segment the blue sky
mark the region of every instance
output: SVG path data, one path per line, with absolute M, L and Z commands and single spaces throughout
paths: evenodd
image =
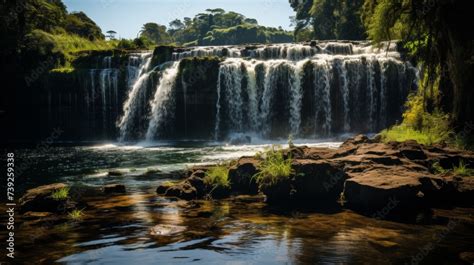
M 276 27 L 281 26 L 286 29 L 290 29 L 289 25 L 290 23 L 289 16 L 295 15 L 289 4 L 288 0 L 63 0 L 67 7 L 69 12 L 76 11 L 83 11 L 97 23 L 102 28 L 103 32 L 111 29 L 117 31 L 119 36 L 123 38 L 135 38 L 143 23 L 154 22 L 165 25 L 175 18 L 192 17 L 208 8 L 222 8 L 228 11 L 234 11 L 242 14 L 247 17 L 257 19 L 260 25 L 271 26 Z

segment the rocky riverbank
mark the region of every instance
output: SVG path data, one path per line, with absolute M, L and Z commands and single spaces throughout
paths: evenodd
M 257 183 L 256 176 L 260 171 L 260 166 L 264 159 L 261 155 L 242 157 L 228 165 L 228 178 L 230 185 L 224 186 L 212 185 L 205 181 L 211 166 L 198 166 L 182 172 L 174 172 L 172 179 L 179 180 L 163 182 L 156 190 L 160 196 L 173 197 L 189 201 L 193 200 L 220 199 L 243 195 L 255 195 L 259 198 L 265 197 L 265 203 L 269 205 L 291 207 L 342 207 L 379 219 L 407 216 L 414 216 L 421 212 L 429 212 L 433 208 L 472 207 L 474 202 L 474 177 L 470 168 L 474 165 L 474 152 L 456 150 L 443 146 L 423 146 L 414 141 L 385 143 L 360 135 L 345 141 L 338 149 L 295 146 L 281 151 L 286 159 L 291 158 L 291 176 L 269 183 Z M 113 195 L 127 193 L 127 189 L 123 184 L 107 185 L 101 188 L 93 188 L 86 186 L 68 186 L 61 183 L 56 183 L 29 190 L 20 200 L 20 212 L 30 216 L 35 213 L 45 213 L 49 216 L 68 216 L 72 212 L 90 209 L 89 199 L 107 198 Z
M 428 210 L 433 207 L 473 206 L 474 200 L 474 176 L 469 175 L 473 172 L 467 168 L 474 166 L 474 153 L 466 151 L 456 150 L 443 146 L 425 146 L 412 141 L 383 143 L 378 140 L 359 135 L 344 142 L 338 149 L 322 148 L 310 148 L 303 146 L 294 147 L 283 151 L 286 157 L 291 156 L 293 173 L 291 176 L 271 185 L 258 185 L 253 176 L 259 172 L 259 165 L 263 160 L 259 157 L 243 157 L 230 166 L 229 172 L 230 188 L 216 188 L 205 184 L 206 167 L 197 167 L 188 171 L 184 180 L 180 182 L 162 184 L 157 190 L 158 194 L 189 200 L 206 198 L 212 190 L 212 198 L 221 198 L 234 195 L 263 193 L 266 197 L 266 202 L 272 204 L 293 204 L 306 206 L 336 203 L 341 203 L 344 207 L 376 217 L 384 218 L 390 215 L 404 214 Z

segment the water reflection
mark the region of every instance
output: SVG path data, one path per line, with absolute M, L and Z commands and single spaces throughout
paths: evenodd
M 350 264 L 377 263 L 384 264 L 389 260 L 395 264 L 408 262 L 420 252 L 420 248 L 433 243 L 433 238 L 446 228 L 447 223 L 435 223 L 426 225 L 393 222 L 373 219 L 342 209 L 291 209 L 268 207 L 260 197 L 241 197 L 220 201 L 200 201 L 188 202 L 163 198 L 156 195 L 155 190 L 160 183 L 169 179 L 163 174 L 146 174 L 149 167 L 157 168 L 163 172 L 197 163 L 211 162 L 222 158 L 237 157 L 246 152 L 256 152 L 266 145 L 236 147 L 232 146 L 162 146 L 131 148 L 112 145 L 98 147 L 56 147 L 50 157 L 23 149 L 18 156 L 37 161 L 25 175 L 25 187 L 60 181 L 97 187 L 110 183 L 123 183 L 127 188 L 127 194 L 89 197 L 84 219 L 79 222 L 65 222 L 46 215 L 41 219 L 22 216 L 18 221 L 16 248 L 18 264 L 35 262 L 49 264 L 56 262 L 68 264 L 132 264 L 138 261 L 142 264 L 306 264 Z M 460 252 L 471 251 L 474 240 L 474 209 L 437 209 L 434 215 L 440 218 L 462 220 L 423 257 L 421 264 L 432 264 L 441 261 L 447 264 L 456 264 L 460 262 L 458 257 Z M 185 227 L 184 231 L 161 236 L 151 235 L 151 229 L 157 225 Z M 123 175 L 111 176 L 108 172 L 113 169 L 126 171 Z

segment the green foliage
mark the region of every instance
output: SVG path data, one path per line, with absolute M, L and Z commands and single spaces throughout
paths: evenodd
M 262 27 L 251 24 L 245 24 L 223 29 L 214 29 L 208 33 L 206 37 L 202 40 L 201 45 L 224 45 L 235 44 L 256 43 L 254 42 L 263 43 L 274 43 L 291 42 L 293 39 L 292 33 L 281 30 Z
M 432 164 L 432 170 L 433 170 L 435 174 L 442 174 L 447 172 L 449 170 L 444 169 L 440 164 L 438 161 Z
M 277 183 L 283 179 L 289 178 L 294 172 L 291 165 L 292 163 L 292 157 L 285 158 L 282 150 L 273 146 L 262 153 L 257 153 L 257 157 L 263 159 L 258 166 L 259 172 L 253 176 L 259 186 L 266 185 L 273 185 Z
M 165 181 L 161 184 L 162 186 L 171 187 L 179 183 L 181 181 L 173 181 L 167 180 L 169 181 Z
M 68 212 L 68 217 L 72 220 L 76 221 L 81 220 L 84 216 L 83 210 L 75 209 L 74 210 L 69 213 Z
M 473 176 L 474 174 L 474 169 L 468 167 L 464 161 L 460 159 L 459 164 L 459 165 L 452 168 L 452 172 L 456 175 L 461 176 Z M 436 162 L 432 164 L 433 173 L 438 174 L 443 174 L 450 171 L 449 169 L 444 169 L 444 168 L 440 166 L 439 162 Z
M 241 14 L 232 11 L 226 12 L 222 9 L 219 8 L 215 9 L 207 9 L 205 13 L 198 14 L 193 18 L 184 18 L 184 22 L 178 19 L 171 22 L 168 31 L 175 42 L 184 46 L 207 45 L 224 45 L 233 44 L 256 43 L 272 43 L 291 42 L 293 39 L 292 33 L 281 29 L 259 26 L 257 19 L 247 18 Z
M 456 175 L 463 176 L 473 176 L 474 174 L 474 169 L 470 168 L 468 168 L 464 161 L 461 160 L 459 163 L 459 165 L 454 167 L 453 170 L 453 171 Z
M 473 121 L 474 109 L 470 103 L 473 97 L 472 89 L 473 77 L 470 73 L 474 70 L 472 61 L 465 58 L 472 58 L 474 52 L 472 44 L 465 36 L 464 26 L 472 20 L 471 8 L 468 1 L 416 0 L 407 1 L 397 0 L 365 0 L 362 12 L 362 18 L 368 30 L 369 38 L 377 42 L 387 40 L 398 39 L 402 41 L 412 57 L 411 60 L 422 66 L 421 76 L 426 76 L 426 86 L 440 91 L 440 100 L 427 109 L 431 110 L 437 107 L 448 113 L 452 114 L 452 123 L 457 131 L 461 131 L 467 123 Z M 432 102 L 426 102 L 429 106 Z
M 155 44 L 163 45 L 164 44 L 168 44 L 172 42 L 172 39 L 167 30 L 166 26 L 160 25 L 156 23 L 145 23 L 142 28 L 140 35 L 141 39 L 146 39 L 154 43 Z
M 394 141 L 402 142 L 408 140 L 416 140 L 418 143 L 426 145 L 432 145 L 438 143 L 449 143 L 452 139 L 453 132 L 449 125 L 449 120 L 446 115 L 438 113 L 431 114 L 426 112 L 422 114 L 423 124 L 421 128 L 417 129 L 407 124 L 403 123 L 399 125 L 392 126 L 392 127 L 381 132 L 381 136 L 385 142 Z
M 67 32 L 83 37 L 92 41 L 97 40 L 104 40 L 104 36 L 101 30 L 94 21 L 89 18 L 85 13 L 81 12 L 73 13 L 67 15 L 64 28 L 65 28 Z
M 301 31 L 305 31 L 304 39 L 308 39 L 307 33 L 312 33 L 312 38 L 319 39 L 339 39 L 358 40 L 365 39 L 365 34 L 363 25 L 359 14 L 363 4 L 364 0 L 304 0 L 302 1 L 290 0 L 290 4 L 297 13 L 293 23 L 296 24 L 295 36 L 299 35 Z M 307 31 L 307 27 L 310 23 L 313 28 L 312 32 Z
M 410 95 L 406 104 L 406 110 L 403 115 L 403 120 L 402 124 L 393 126 L 390 128 L 382 131 L 381 135 L 384 141 L 398 141 L 415 140 L 421 144 L 430 145 L 438 143 L 452 143 L 454 133 L 450 125 L 450 116 L 438 110 L 436 110 L 431 113 L 425 110 L 423 96 L 419 93 Z
M 295 41 L 298 42 L 309 41 L 313 39 L 314 33 L 313 29 L 311 28 L 304 28 L 298 31 L 295 31 Z
M 227 165 L 216 165 L 216 166 L 209 168 L 204 179 L 204 183 L 209 186 L 211 186 L 214 188 L 220 187 L 224 188 L 228 188 L 230 187 L 230 183 L 228 175 L 229 174 L 229 170 Z
M 51 198 L 54 200 L 58 201 L 65 200 L 68 198 L 69 194 L 70 187 L 65 187 L 60 189 L 59 189 L 55 191 L 51 194 Z

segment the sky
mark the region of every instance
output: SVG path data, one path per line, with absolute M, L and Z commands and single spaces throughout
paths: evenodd
M 149 22 L 153 22 L 168 26 L 169 22 L 177 18 L 192 17 L 208 8 L 222 8 L 228 11 L 234 11 L 240 13 L 249 18 L 253 18 L 257 19 L 260 25 L 276 27 L 281 26 L 285 29 L 290 29 L 290 21 L 289 17 L 294 15 L 288 0 L 63 0 L 67 7 L 69 12 L 82 11 L 95 21 L 101 28 L 103 32 L 110 30 L 115 30 L 120 38 L 135 38 L 143 24 Z

